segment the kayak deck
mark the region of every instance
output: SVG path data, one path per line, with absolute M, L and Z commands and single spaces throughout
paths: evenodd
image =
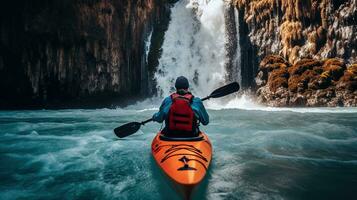
M 170 179 L 182 189 L 186 194 L 192 192 L 192 189 L 202 181 L 205 175 L 211 161 L 212 155 L 212 147 L 207 135 L 201 132 L 198 137 L 192 138 L 169 138 L 164 136 L 159 132 L 153 140 L 152 145 L 152 153 L 155 160 L 158 165 Z

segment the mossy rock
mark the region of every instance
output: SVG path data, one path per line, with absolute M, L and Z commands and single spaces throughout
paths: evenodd
M 288 85 L 289 91 L 294 92 L 302 91 L 307 88 L 307 83 L 308 83 L 307 81 L 302 78 L 304 77 L 297 75 L 293 75 L 295 76 L 291 76 L 288 80 Z
M 318 74 L 324 73 L 322 72 L 324 71 L 322 67 L 318 66 L 316 67 L 314 67 L 313 70 Z
M 316 67 L 320 67 L 322 64 L 322 62 L 317 60 L 311 59 L 303 59 L 299 61 L 291 67 L 289 68 L 289 72 L 291 76 L 296 75 L 300 75 L 307 70 L 310 70 Z
M 336 65 L 341 67 L 345 69 L 346 68 L 345 64 L 343 60 L 339 58 L 327 58 L 329 59 L 325 59 L 323 62 L 325 63 L 323 63 L 323 67 L 325 67 L 331 65 Z
M 342 75 L 343 77 L 344 72 L 346 68 L 346 66 L 343 60 L 338 58 L 332 58 L 324 60 L 323 68 L 322 66 L 324 72 L 328 71 L 331 78 L 335 81 L 339 80 Z
M 263 65 L 277 63 L 287 63 L 287 62 L 282 56 L 278 55 L 269 55 L 267 56 L 262 60 L 260 64 Z
M 278 55 L 268 55 L 270 56 L 266 56 L 261 62 L 258 69 L 270 72 L 271 71 L 275 69 L 284 68 L 288 67 L 289 65 L 289 63 L 282 57 Z
M 279 77 L 269 82 L 269 89 L 274 92 L 276 92 L 278 88 L 282 87 L 284 88 L 288 88 L 288 79 L 281 77 Z
M 316 72 L 313 70 L 307 70 L 300 75 L 294 75 L 289 78 L 289 90 L 292 92 L 302 92 L 309 88 L 310 89 L 318 88 L 317 80 L 319 79 L 320 75 Z
M 323 68 L 324 70 L 324 72 L 322 73 L 329 72 L 329 74 L 334 81 L 340 80 L 339 79 L 342 75 L 343 77 L 344 71 L 345 71 L 343 67 L 336 65 L 328 65 Z
M 340 79 L 337 84 L 337 89 L 341 90 L 346 89 L 353 92 L 357 90 L 357 75 L 353 71 L 347 70 L 346 70 L 344 74 Z
M 318 77 L 321 75 L 314 70 L 308 70 L 306 71 L 301 75 L 303 79 L 308 81 L 318 79 Z
M 268 81 L 269 87 L 270 90 L 274 92 L 279 88 L 281 87 L 288 88 L 288 82 L 289 74 L 286 68 L 281 68 L 276 70 L 275 70 L 270 73 Z
M 348 67 L 347 70 L 349 72 L 352 74 L 356 75 L 357 77 L 357 63 L 355 64 L 353 64 Z
M 287 68 L 287 65 L 283 63 L 274 63 L 272 64 L 268 64 L 263 67 L 259 68 L 262 70 L 266 70 L 264 71 L 270 72 L 274 70 L 283 68 Z
M 315 90 L 319 89 L 319 86 L 318 79 L 316 79 L 308 83 L 308 89 L 311 90 Z
M 322 73 L 319 78 L 318 81 L 319 88 L 322 89 L 328 88 L 331 84 L 331 76 L 329 71 L 326 71 Z
M 289 74 L 287 69 L 285 68 L 281 68 L 274 70 L 270 73 L 269 78 L 270 80 L 270 78 L 274 79 L 278 77 L 289 78 Z
M 320 78 L 323 78 L 328 79 L 326 78 L 331 78 L 330 71 L 324 71 L 320 76 Z

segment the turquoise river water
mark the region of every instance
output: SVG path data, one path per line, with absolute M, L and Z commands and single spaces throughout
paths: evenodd
M 0 199 L 150 199 L 180 199 L 152 160 L 150 149 L 152 139 L 161 126 L 156 123 L 149 123 L 135 134 L 124 139 L 119 139 L 113 134 L 112 129 L 127 122 L 145 120 L 157 110 L 153 109 L 136 110 L 131 107 L 124 109 L 18 111 L 0 111 Z M 204 181 L 195 194 L 194 199 L 357 199 L 357 108 L 314 108 L 312 109 L 260 109 L 254 110 L 232 109 L 222 109 L 208 110 L 211 122 L 207 127 L 201 127 L 210 137 L 214 151 L 212 164 Z

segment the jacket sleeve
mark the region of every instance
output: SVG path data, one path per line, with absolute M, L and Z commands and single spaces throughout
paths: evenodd
M 166 97 L 168 98 L 165 98 L 160 107 L 158 112 L 154 114 L 152 118 L 154 122 L 155 121 L 161 123 L 165 120 L 167 115 L 168 115 L 169 109 L 172 103 L 171 97 Z
M 200 98 L 195 97 L 193 100 L 192 104 L 192 108 L 194 111 L 199 120 L 203 125 L 207 125 L 209 122 L 209 116 Z

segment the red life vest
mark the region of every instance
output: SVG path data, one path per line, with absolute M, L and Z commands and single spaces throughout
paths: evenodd
M 184 95 L 180 95 L 176 93 L 171 94 L 172 104 L 170 108 L 169 113 L 168 122 L 169 120 L 168 127 L 169 131 L 174 133 L 177 132 L 191 132 L 191 133 L 195 130 L 196 126 L 196 121 L 194 112 L 191 107 L 191 103 L 193 99 L 194 98 L 192 94 L 188 93 Z

